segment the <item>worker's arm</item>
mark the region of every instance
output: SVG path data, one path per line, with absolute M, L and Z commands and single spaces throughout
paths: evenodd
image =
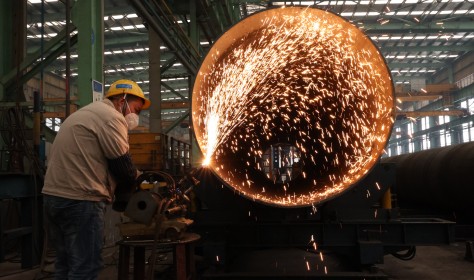
M 106 124 L 99 135 L 99 142 L 101 146 L 108 163 L 109 170 L 113 176 L 117 181 L 118 184 L 132 187 L 137 176 L 137 170 L 133 164 L 129 153 L 128 134 L 127 126 L 125 120 L 120 118 L 111 121 Z
M 133 186 L 135 182 L 137 175 L 137 170 L 133 164 L 131 158 L 130 154 L 128 152 L 121 156 L 114 159 L 107 159 L 110 171 L 115 179 L 121 184 L 125 184 L 129 186 Z

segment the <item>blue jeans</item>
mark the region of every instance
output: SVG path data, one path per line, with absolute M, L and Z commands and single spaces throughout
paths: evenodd
M 104 222 L 105 202 L 100 202 L 73 200 L 54 196 L 44 195 L 44 209 L 46 226 L 50 241 L 56 251 L 55 272 L 55 279 L 67 279 L 71 280 L 82 279 L 97 279 L 99 273 L 103 266 L 101 254 L 103 245 L 104 229 Z

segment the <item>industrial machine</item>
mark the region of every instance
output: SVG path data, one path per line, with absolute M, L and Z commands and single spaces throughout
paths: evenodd
M 167 173 L 159 171 L 150 171 L 142 173 L 137 179 L 135 190 L 127 193 L 122 192 L 118 195 L 118 199 L 114 205 L 114 209 L 118 211 L 124 210 L 124 215 L 131 220 L 121 224 L 119 226 L 122 235 L 127 239 L 175 240 L 179 239 L 193 221 L 187 218 L 186 215 L 191 202 L 188 196 L 193 187 L 199 183 L 190 175 L 184 177 L 177 182 Z
M 134 222 L 122 225 L 123 235 L 179 239 L 181 233 L 189 227 L 202 237 L 197 252 L 213 269 L 202 278 L 250 279 L 265 277 L 272 279 L 283 275 L 296 278 L 311 275 L 347 276 L 347 270 L 356 271 L 382 263 L 385 255 L 390 254 L 405 260 L 413 259 L 418 245 L 446 244 L 454 241 L 454 223 L 437 217 L 402 216 L 397 205 L 397 164 L 380 161 L 393 124 L 393 85 L 389 70 L 379 51 L 365 34 L 350 23 L 330 12 L 304 7 L 291 7 L 263 11 L 248 17 L 226 32 L 212 47 L 203 62 L 194 84 L 192 103 L 193 130 L 203 155 L 202 167 L 185 176 L 176 184 L 163 173 L 145 173 L 138 181 L 157 182 L 147 190 L 141 190 L 129 197 L 125 213 Z M 189 190 L 195 193 L 196 210 L 189 213 Z M 332 264 L 328 259 L 335 256 L 344 261 Z M 364 279 L 373 276 L 372 272 L 358 275 Z M 264 257 L 251 257 L 262 252 L 271 252 Z M 297 256 L 289 248 L 298 248 Z
M 393 122 L 393 83 L 385 61 L 368 36 L 349 22 L 330 12 L 306 7 L 287 7 L 262 11 L 246 18 L 227 31 L 215 42 L 203 62 L 195 81 L 192 100 L 193 129 L 204 159 L 199 177 L 202 183 L 195 191 L 201 207 L 197 212 L 192 228 L 203 237 L 202 254 L 227 279 L 251 279 L 260 277 L 301 276 L 313 273 L 336 275 L 342 268 L 323 263 L 323 254 L 336 254 L 349 260 L 351 270 L 383 263 L 384 255 L 391 254 L 402 259 L 412 259 L 418 245 L 446 244 L 454 240 L 454 223 L 443 219 L 428 217 L 403 217 L 398 210 L 396 198 L 395 164 L 379 162 L 390 133 Z M 278 248 L 301 248 L 304 257 L 279 260 L 276 253 L 270 253 L 268 258 L 258 258 L 258 266 L 249 254 Z M 288 272 L 297 266 L 301 271 Z M 214 279 L 219 276 L 207 275 Z

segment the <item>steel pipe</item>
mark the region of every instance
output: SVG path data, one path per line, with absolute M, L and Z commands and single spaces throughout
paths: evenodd
M 433 149 L 392 157 L 382 159 L 382 162 L 387 162 L 395 163 L 396 169 L 396 192 L 399 203 L 403 208 L 417 208 L 442 209 L 456 212 L 457 216 L 462 216 L 474 218 L 474 190 L 473 186 L 474 178 L 474 142 L 470 142 L 446 147 Z
M 292 207 L 314 205 L 332 198 L 345 191 L 366 175 L 380 157 L 392 128 L 393 86 L 390 73 L 382 56 L 369 37 L 348 21 L 330 12 L 306 7 L 288 7 L 268 10 L 247 17 L 222 35 L 212 47 L 201 65 L 193 88 L 192 107 L 193 128 L 199 145 L 204 155 L 203 164 L 209 167 L 226 185 L 247 198 L 273 206 Z

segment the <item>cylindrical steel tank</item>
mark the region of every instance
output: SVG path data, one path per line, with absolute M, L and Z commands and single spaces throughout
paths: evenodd
M 382 162 L 391 162 L 396 164 L 396 192 L 400 206 L 408 208 L 420 208 L 441 209 L 453 211 L 456 216 L 474 217 L 474 143 L 467 143 L 438 148 L 397 156 L 382 159 Z
M 308 7 L 287 7 L 262 11 L 244 19 L 222 35 L 212 47 L 202 63 L 194 84 L 192 100 L 192 113 L 193 127 L 197 141 L 204 155 L 204 161 L 225 184 L 249 199 L 276 206 L 291 207 L 315 205 L 338 195 L 353 185 L 369 172 L 383 151 L 392 128 L 393 86 L 390 73 L 382 56 L 369 37 L 348 21 L 330 12 Z

